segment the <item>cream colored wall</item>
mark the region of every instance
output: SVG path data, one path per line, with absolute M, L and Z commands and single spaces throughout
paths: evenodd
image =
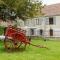
M 48 24 L 44 26 L 44 30 L 47 32 L 44 33 L 46 34 L 44 35 L 49 37 L 50 33 L 49 35 L 49 30 L 52 29 L 53 29 L 53 37 L 60 37 L 60 16 L 53 16 L 55 24 L 51 25 L 48 25 Z M 48 19 L 50 17 L 46 17 L 48 21 Z
M 53 29 L 53 37 L 60 37 L 60 16 L 52 16 L 54 19 L 55 20 L 53 25 L 49 25 L 49 20 L 48 22 L 49 18 L 50 17 L 39 17 L 39 20 L 40 24 L 38 26 L 36 23 L 36 19 L 38 18 L 29 19 L 25 21 L 25 25 L 27 26 L 28 34 L 26 35 L 30 35 L 30 32 L 28 28 L 34 28 L 32 29 L 37 28 L 33 31 L 35 31 L 35 35 L 33 36 L 40 36 L 40 34 L 39 30 L 42 29 L 43 31 L 43 36 L 47 37 L 51 37 L 50 36 L 49 30 L 52 29 Z M 41 21 L 42 21 L 42 22 L 41 23 Z

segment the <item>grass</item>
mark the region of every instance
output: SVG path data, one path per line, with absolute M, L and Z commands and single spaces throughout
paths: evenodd
M 11 52 L 9 52 L 4 49 L 3 42 L 0 42 L 0 60 L 60 60 L 60 41 L 43 41 L 40 39 L 33 39 L 32 42 L 34 44 L 38 44 L 39 45 L 40 44 L 45 45 L 50 49 L 42 48 L 38 48 L 30 45 L 29 47 L 29 45 L 27 46 L 26 50 L 22 50 Z
M 28 45 L 26 49 L 26 50 L 13 51 L 9 52 L 8 51 L 4 49 L 4 45 L 3 42 L 0 41 L 0 60 L 60 60 L 60 41 L 43 41 L 43 39 L 37 38 L 36 39 L 32 39 L 32 43 L 36 45 L 36 44 L 41 45 L 39 44 L 44 45 L 45 45 L 50 49 L 43 48 L 39 48 L 29 45 L 31 46 Z M 0 28 L 0 35 L 2 35 L 4 31 L 3 29 L 5 28 L 1 27 Z

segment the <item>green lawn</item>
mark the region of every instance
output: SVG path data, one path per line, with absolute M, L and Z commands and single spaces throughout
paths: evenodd
M 4 49 L 4 45 L 3 42 L 0 41 L 0 60 L 60 60 L 60 41 L 43 41 L 43 39 L 42 39 L 36 38 L 38 39 L 32 39 L 32 43 L 35 44 L 41 45 L 39 44 L 44 45 L 45 45 L 50 49 L 43 48 L 39 48 L 29 45 L 31 46 L 28 45 L 26 49 L 27 50 L 12 51 L 14 52 L 10 51 L 12 52 L 9 52 Z M 0 28 L 0 35 L 2 35 L 4 31 L 3 29 L 5 28 L 1 27 Z
M 50 49 L 43 48 L 39 48 L 29 45 L 31 46 L 28 45 L 26 49 L 27 50 L 21 50 L 12 52 L 8 52 L 5 50 L 2 42 L 0 42 L 0 60 L 60 60 L 60 41 L 43 41 L 40 39 L 36 39 L 32 40 L 33 45 L 34 44 L 38 44 L 39 45 L 40 44 L 45 45 Z

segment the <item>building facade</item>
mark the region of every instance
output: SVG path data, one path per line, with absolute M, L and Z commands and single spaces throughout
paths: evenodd
M 51 5 L 45 6 L 43 10 L 42 10 L 44 14 L 45 12 L 45 15 L 41 17 L 36 17 L 31 19 L 27 19 L 24 23 L 24 24 L 26 28 L 26 35 L 29 36 L 37 36 L 50 37 L 60 37 L 60 4 L 55 4 Z
M 42 17 L 30 19 L 28 21 L 28 18 L 25 22 L 26 30 L 26 35 L 29 36 L 38 36 L 51 37 L 60 37 L 60 16 L 45 16 L 47 17 Z

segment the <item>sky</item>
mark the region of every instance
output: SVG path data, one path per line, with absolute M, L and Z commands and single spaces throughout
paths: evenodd
M 44 4 L 49 5 L 53 4 L 60 3 L 60 0 L 42 0 Z
M 36 1 L 43 1 L 43 4 L 49 5 L 53 4 L 60 3 L 60 0 L 29 0 L 33 2 Z

